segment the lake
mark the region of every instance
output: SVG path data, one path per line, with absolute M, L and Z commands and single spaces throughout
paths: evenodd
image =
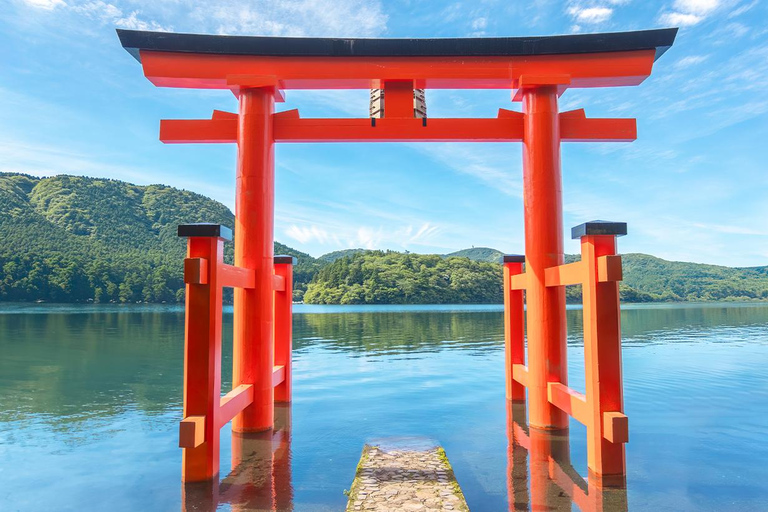
M 443 445 L 472 511 L 549 508 L 556 510 L 578 510 L 567 495 L 551 481 L 545 504 L 524 490 L 547 475 L 520 473 L 519 453 L 508 446 L 501 306 L 296 306 L 294 321 L 294 400 L 290 409 L 279 409 L 280 436 L 246 439 L 251 454 L 267 451 L 267 460 L 246 461 L 231 474 L 230 432 L 222 428 L 222 482 L 212 501 L 207 493 L 182 492 L 177 428 L 181 415 L 183 352 L 183 309 L 177 306 L 141 305 L 132 306 L 0 304 L 0 509 L 5 511 L 70 510 L 180 510 L 183 500 L 188 510 L 252 510 L 270 503 L 292 510 L 343 510 L 363 445 L 368 441 L 429 439 Z M 768 304 L 721 304 L 625 305 L 622 314 L 625 399 L 631 437 L 627 447 L 627 490 L 605 495 L 604 510 L 663 511 L 768 511 Z M 583 354 L 580 309 L 568 309 L 570 386 L 583 390 Z M 564 470 L 586 475 L 586 432 L 582 426 L 572 421 L 569 441 L 564 439 Z M 232 308 L 224 316 L 224 390 L 230 386 Z M 509 481 L 525 491 L 507 498 Z

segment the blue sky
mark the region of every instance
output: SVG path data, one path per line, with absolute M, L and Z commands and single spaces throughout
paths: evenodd
M 627 221 L 630 235 L 620 240 L 620 251 L 649 253 L 668 259 L 738 266 L 768 265 L 768 3 L 757 0 L 483 0 L 451 2 L 395 0 L 169 1 L 0 0 L 0 171 L 16 171 L 41 176 L 63 173 L 121 179 L 140 184 L 162 183 L 199 192 L 233 207 L 235 147 L 227 145 L 164 145 L 157 141 L 160 118 L 206 118 L 214 108 L 234 111 L 237 102 L 229 92 L 157 89 L 144 78 L 139 65 L 118 45 L 115 27 L 186 32 L 292 36 L 441 37 L 541 35 L 681 26 L 677 42 L 656 64 L 652 76 L 639 87 L 568 91 L 561 97 L 561 109 L 584 108 L 591 117 L 637 117 L 639 139 L 632 143 L 569 143 L 563 145 L 564 221 L 567 232 L 571 226 L 593 219 Z M 523 251 L 520 144 L 288 144 L 277 146 L 276 239 L 315 256 L 341 248 L 362 247 L 442 253 L 472 246 L 489 246 L 511 253 Z M 506 91 L 427 91 L 428 112 L 432 117 L 493 117 L 499 107 L 519 109 Z M 280 109 L 300 108 L 303 117 L 367 117 L 367 91 L 289 91 Z M 578 252 L 578 243 L 566 239 L 566 252 Z

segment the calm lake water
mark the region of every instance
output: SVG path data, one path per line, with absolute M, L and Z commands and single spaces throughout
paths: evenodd
M 506 402 L 504 398 L 503 333 L 501 306 L 368 307 L 298 306 L 294 321 L 294 401 L 291 408 L 278 411 L 282 430 L 272 438 L 244 439 L 248 453 L 277 453 L 267 461 L 244 462 L 231 476 L 231 443 L 227 426 L 222 431 L 222 483 L 214 499 L 220 510 L 256 510 L 273 500 L 281 507 L 297 510 L 343 510 L 363 444 L 372 440 L 428 438 L 444 446 L 472 511 L 530 508 L 530 473 L 520 473 L 520 449 L 508 449 Z M 105 510 L 116 511 L 161 510 L 206 509 L 208 495 L 182 492 L 177 431 L 181 412 L 183 353 L 183 311 L 175 306 L 73 306 L 0 304 L 0 510 Z M 755 304 L 625 306 L 622 314 L 626 413 L 630 419 L 630 441 L 627 446 L 628 490 L 605 495 L 606 510 L 661 511 L 711 510 L 768 511 L 768 305 Z M 571 387 L 583 390 L 582 311 L 568 310 Z M 563 471 L 586 475 L 586 433 L 575 421 L 564 446 Z M 533 509 L 578 510 L 566 493 L 551 482 L 545 504 L 533 495 Z M 225 315 L 225 390 L 230 383 L 232 310 Z M 509 481 L 524 492 L 507 497 Z

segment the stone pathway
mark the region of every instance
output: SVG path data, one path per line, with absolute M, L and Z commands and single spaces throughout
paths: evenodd
M 414 511 L 443 510 L 468 511 L 466 502 L 443 449 L 439 447 L 431 447 L 422 449 L 402 448 L 385 448 L 375 445 L 365 445 L 350 493 L 346 511 Z

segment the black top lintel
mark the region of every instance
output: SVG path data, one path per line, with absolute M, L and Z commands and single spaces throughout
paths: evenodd
M 273 264 L 286 264 L 297 265 L 297 258 L 293 256 L 287 255 L 275 255 L 273 258 Z
M 357 38 L 353 39 L 341 38 L 248 36 L 233 36 L 177 33 L 117 29 L 117 34 L 123 47 L 140 62 L 140 50 L 189 53 L 267 56 L 374 57 L 402 56 L 413 57 L 525 56 L 579 54 L 645 50 L 655 50 L 655 59 L 659 58 L 674 42 L 678 28 L 664 28 L 638 31 L 543 36 L 462 38 L 424 38 L 420 39 L 404 38 Z
M 525 256 L 523 255 L 511 254 L 505 254 L 507 255 L 503 255 L 502 260 L 503 263 L 525 263 Z
M 194 223 L 190 224 L 182 224 L 178 226 L 177 233 L 179 237 L 215 237 L 222 238 L 228 241 L 232 241 L 232 230 L 225 226 L 213 223 Z
M 595 220 L 581 224 L 572 228 L 572 239 L 578 239 L 584 236 L 603 235 L 623 236 L 627 234 L 627 223 L 623 222 L 615 222 L 599 220 Z

